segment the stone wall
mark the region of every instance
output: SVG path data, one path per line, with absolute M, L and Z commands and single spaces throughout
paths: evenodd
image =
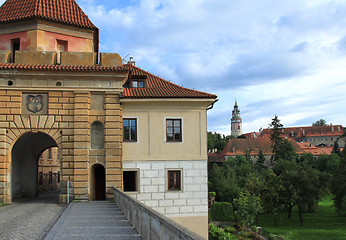
M 41 132 L 46 134 L 53 138 L 59 148 L 60 154 L 61 178 L 61 187 L 60 202 L 67 202 L 66 181 L 70 181 L 73 187 L 71 195 L 78 199 L 89 199 L 90 190 L 90 183 L 89 178 L 91 166 L 96 163 L 102 164 L 106 169 L 106 186 L 107 198 L 112 198 L 112 187 L 115 186 L 121 188 L 122 184 L 121 153 L 121 142 L 122 138 L 121 121 L 122 112 L 119 102 L 119 96 L 117 92 L 104 94 L 104 109 L 96 111 L 90 110 L 90 91 L 71 90 L 51 91 L 45 91 L 48 95 L 48 115 L 32 114 L 22 114 L 22 108 L 24 108 L 22 100 L 22 91 L 18 90 L 0 90 L 0 203 L 11 203 L 11 150 L 16 141 L 24 134 L 30 132 Z M 90 126 L 96 119 L 104 124 L 105 134 L 105 149 L 95 150 L 90 149 Z

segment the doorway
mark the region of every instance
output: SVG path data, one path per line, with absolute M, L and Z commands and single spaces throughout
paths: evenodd
M 105 200 L 106 196 L 106 186 L 105 181 L 106 183 L 105 173 L 105 169 L 103 165 L 99 164 L 94 164 L 91 168 L 91 193 L 91 200 Z

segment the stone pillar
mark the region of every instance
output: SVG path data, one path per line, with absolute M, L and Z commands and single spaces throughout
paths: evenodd
M 105 96 L 105 143 L 106 177 L 106 194 L 107 199 L 112 197 L 113 192 L 112 187 L 114 186 L 121 189 L 122 187 L 122 111 L 121 106 L 119 100 L 119 93 L 106 93 Z
M 59 102 L 62 106 L 58 111 L 59 116 L 55 116 L 57 122 L 59 120 L 59 126 L 61 130 L 62 134 L 61 139 L 61 145 L 59 146 L 60 156 L 61 177 L 59 203 L 67 203 L 67 181 L 69 181 L 69 185 L 70 191 L 69 190 L 70 201 L 72 201 L 74 197 L 74 175 L 73 177 L 74 171 L 74 129 L 73 131 L 74 123 L 74 116 L 73 118 L 74 110 L 74 93 L 69 91 L 65 91 L 67 92 L 62 92 L 62 96 L 58 97 L 58 99 L 54 99 L 50 94 L 49 102 L 54 101 Z
M 89 161 L 89 147 L 90 143 L 89 130 L 89 93 L 88 91 L 75 91 L 74 116 L 74 189 L 75 199 L 85 200 L 89 200 L 89 171 L 88 167 Z

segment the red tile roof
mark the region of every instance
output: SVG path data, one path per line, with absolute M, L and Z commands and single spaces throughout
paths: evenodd
M 11 22 L 21 20 L 29 19 L 38 17 L 39 18 L 47 19 L 55 21 L 87 28 L 97 29 L 97 27 L 90 21 L 88 17 L 74 0 L 7 0 L 0 8 L 0 22 Z
M 261 148 L 264 155 L 272 155 L 272 144 L 270 140 L 268 139 L 260 139 L 256 138 L 258 139 L 230 139 L 227 143 L 221 154 L 224 155 L 228 156 L 245 155 L 248 150 L 251 149 L 250 155 L 258 155 L 258 154 Z M 298 154 L 304 153 L 303 152 L 300 146 L 292 139 L 288 139 Z
M 6 63 L 0 63 L 0 70 L 36 70 L 47 71 L 51 70 L 64 71 L 81 71 L 98 72 L 102 71 L 103 72 L 119 72 L 123 71 L 127 72 L 129 70 L 127 70 L 121 66 L 105 66 L 95 65 L 91 66 L 83 65 L 50 65 L 32 64 L 28 64 Z
M 282 136 L 289 137 L 298 138 L 302 137 L 325 136 L 339 136 L 343 134 L 343 127 L 340 125 L 329 125 L 327 126 L 317 126 L 301 127 L 297 127 L 283 128 L 282 132 Z M 260 138 L 266 138 L 271 135 L 271 129 L 263 129 L 259 135 Z
M 224 157 L 220 154 L 222 153 L 215 153 L 209 152 L 208 155 L 208 161 L 209 163 L 216 162 L 224 162 Z
M 309 143 L 298 143 L 305 153 L 310 153 L 315 156 L 319 156 L 324 154 L 329 155 L 331 155 L 333 150 L 333 147 L 317 147 Z M 342 149 L 344 148 L 340 148 L 340 151 L 344 150 Z
M 182 87 L 167 81 L 132 65 L 127 64 L 122 66 L 107 66 L 95 65 L 91 66 L 71 65 L 51 65 L 29 64 L 3 63 L 0 63 L 0 70 L 22 70 L 51 71 L 76 71 L 99 72 L 129 72 L 129 79 L 132 77 L 146 77 L 146 88 L 124 88 L 122 97 L 125 98 L 209 98 L 214 99 L 218 96 L 215 95 L 185 88 Z
M 122 93 L 123 98 L 211 98 L 215 99 L 217 96 L 215 95 L 190 89 L 179 86 L 143 70 L 131 64 L 127 64 L 122 66 L 130 71 L 130 78 L 141 77 L 146 77 L 146 88 L 124 88 L 123 95 Z

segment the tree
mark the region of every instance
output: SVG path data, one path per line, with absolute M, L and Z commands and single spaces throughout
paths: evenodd
M 207 133 L 208 147 L 208 151 L 211 152 L 215 152 L 213 151 L 220 152 L 224 149 L 224 148 L 231 136 L 228 136 L 222 135 L 219 133 L 213 132 L 215 133 L 209 132 Z
M 240 223 L 243 227 L 252 225 L 257 215 L 263 211 L 262 207 L 261 206 L 261 202 L 259 197 L 250 193 L 249 191 L 245 190 L 244 189 L 235 200 L 234 198 L 234 205 L 235 209 L 236 221 Z
M 323 119 L 321 119 L 319 120 L 314 123 L 312 123 L 312 126 L 326 126 L 327 124 L 327 122 Z
M 305 212 L 311 212 L 316 207 L 319 200 L 326 192 L 327 185 L 324 181 L 324 176 L 318 169 L 312 168 L 312 166 L 305 161 L 299 164 L 295 161 L 290 161 L 281 159 L 274 165 L 273 170 L 277 175 L 282 185 L 282 188 L 279 192 L 280 198 L 287 209 L 288 213 L 288 218 L 290 218 L 292 209 L 295 206 L 297 206 L 299 215 L 300 224 L 303 225 L 303 219 L 302 214 Z
M 265 160 L 265 156 L 264 156 L 262 148 L 260 148 L 255 165 L 257 168 L 259 170 L 265 167 L 264 164 Z
M 340 148 L 338 142 L 338 141 L 337 139 L 334 143 L 332 152 L 337 154 L 340 155 L 341 151 L 340 153 Z
M 332 180 L 331 186 L 334 196 L 333 201 L 334 199 L 334 204 L 337 210 L 342 214 L 346 215 L 346 152 L 345 147 L 341 153 L 340 162 L 338 168 L 335 169 L 335 173 Z
M 283 125 L 281 124 L 279 119 L 278 118 L 276 114 L 275 116 L 272 120 L 272 121 L 269 125 L 271 128 L 271 132 L 270 139 L 272 143 L 272 150 L 274 154 L 271 158 L 272 163 L 278 160 L 279 159 L 279 155 L 278 154 L 280 150 L 280 147 L 283 141 L 282 134 Z

